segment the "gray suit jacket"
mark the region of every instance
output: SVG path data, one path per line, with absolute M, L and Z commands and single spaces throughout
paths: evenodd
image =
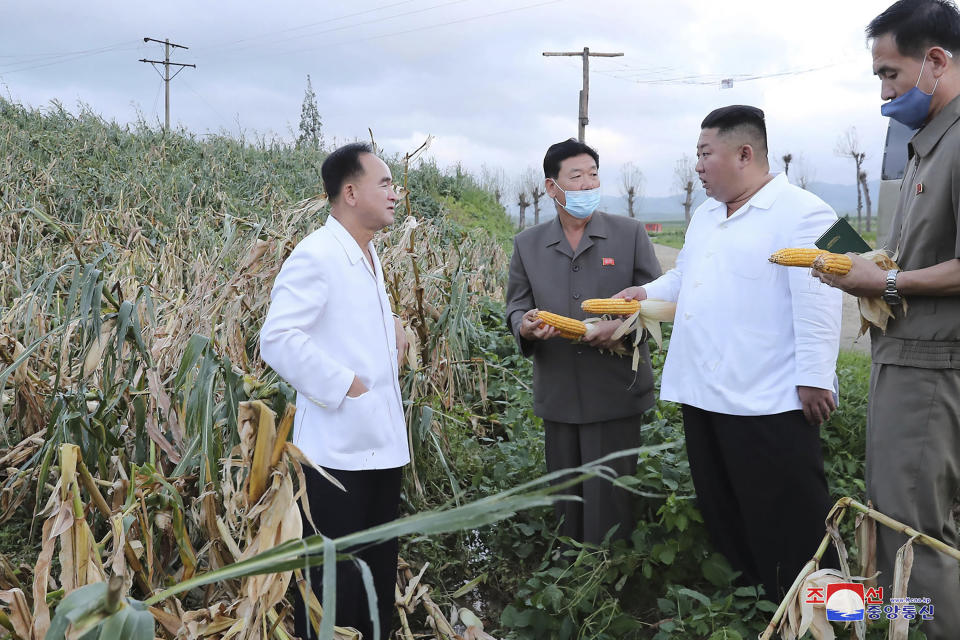
M 645 284 L 662 274 L 652 244 L 640 222 L 634 219 L 596 212 L 589 221 L 576 251 L 572 251 L 557 217 L 523 231 L 515 237 L 508 281 L 506 319 L 525 356 L 534 358 L 534 409 L 537 416 L 550 421 L 580 424 L 612 420 L 642 413 L 654 404 L 653 377 L 646 344 L 641 346 L 641 362 L 635 377 L 630 358 L 604 353 L 590 346 L 560 338 L 543 341 L 527 341 L 519 336 L 522 315 L 533 307 L 578 319 L 589 317 L 580 308 L 581 301 L 591 298 L 609 297 L 629 286 Z

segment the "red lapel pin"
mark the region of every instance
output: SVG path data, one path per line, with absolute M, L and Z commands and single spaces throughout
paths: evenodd
M 614 258 L 602 258 L 602 266 L 614 266 L 615 262 Z

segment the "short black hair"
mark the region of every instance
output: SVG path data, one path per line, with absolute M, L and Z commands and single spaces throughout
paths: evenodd
M 570 138 L 564 141 L 551 145 L 544 156 L 543 167 L 545 178 L 557 178 L 559 175 L 560 166 L 563 160 L 583 154 L 588 154 L 593 158 L 599 169 L 599 155 L 593 148 L 573 138 Z
M 706 116 L 701 125 L 701 129 L 716 128 L 719 134 L 726 134 L 736 130 L 752 140 L 755 152 L 765 158 L 768 152 L 767 145 L 767 135 L 764 112 L 756 107 L 745 105 L 731 105 L 716 109 Z
M 331 202 L 335 201 L 339 196 L 344 183 L 355 176 L 362 175 L 364 171 L 360 161 L 360 155 L 366 153 L 375 154 L 372 146 L 368 143 L 355 142 L 343 146 L 330 153 L 324 161 L 321 167 L 321 174 L 326 194 Z
M 891 34 L 901 55 L 919 59 L 923 58 L 930 47 L 938 46 L 955 54 L 960 53 L 960 13 L 952 0 L 899 0 L 871 21 L 866 29 L 867 37 L 873 39 Z

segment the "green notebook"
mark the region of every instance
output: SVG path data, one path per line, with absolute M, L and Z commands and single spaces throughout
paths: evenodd
M 849 252 L 864 253 L 873 250 L 867 243 L 844 218 L 839 218 L 828 230 L 821 235 L 815 243 L 815 247 L 835 253 L 845 253 Z

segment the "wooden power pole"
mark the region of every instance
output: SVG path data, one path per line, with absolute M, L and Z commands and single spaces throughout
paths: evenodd
M 140 62 L 152 64 L 156 70 L 156 65 L 160 64 L 164 65 L 164 71 L 161 75 L 165 84 L 165 130 L 169 132 L 170 124 L 170 81 L 186 67 L 196 68 L 197 65 L 172 62 L 170 60 L 170 47 L 188 49 L 186 46 L 172 43 L 167 39 L 161 41 L 153 38 L 143 37 L 144 42 L 157 42 L 165 45 L 165 56 L 163 61 L 140 59 Z M 180 67 L 171 77 L 170 73 L 170 66 L 176 66 Z
M 580 142 L 585 142 L 585 128 L 588 123 L 589 72 L 589 57 L 619 57 L 625 55 L 621 52 L 617 53 L 600 53 L 590 52 L 589 47 L 584 47 L 583 52 L 543 52 L 542 56 L 581 56 L 583 65 L 583 86 L 579 96 L 579 119 L 578 138 Z

